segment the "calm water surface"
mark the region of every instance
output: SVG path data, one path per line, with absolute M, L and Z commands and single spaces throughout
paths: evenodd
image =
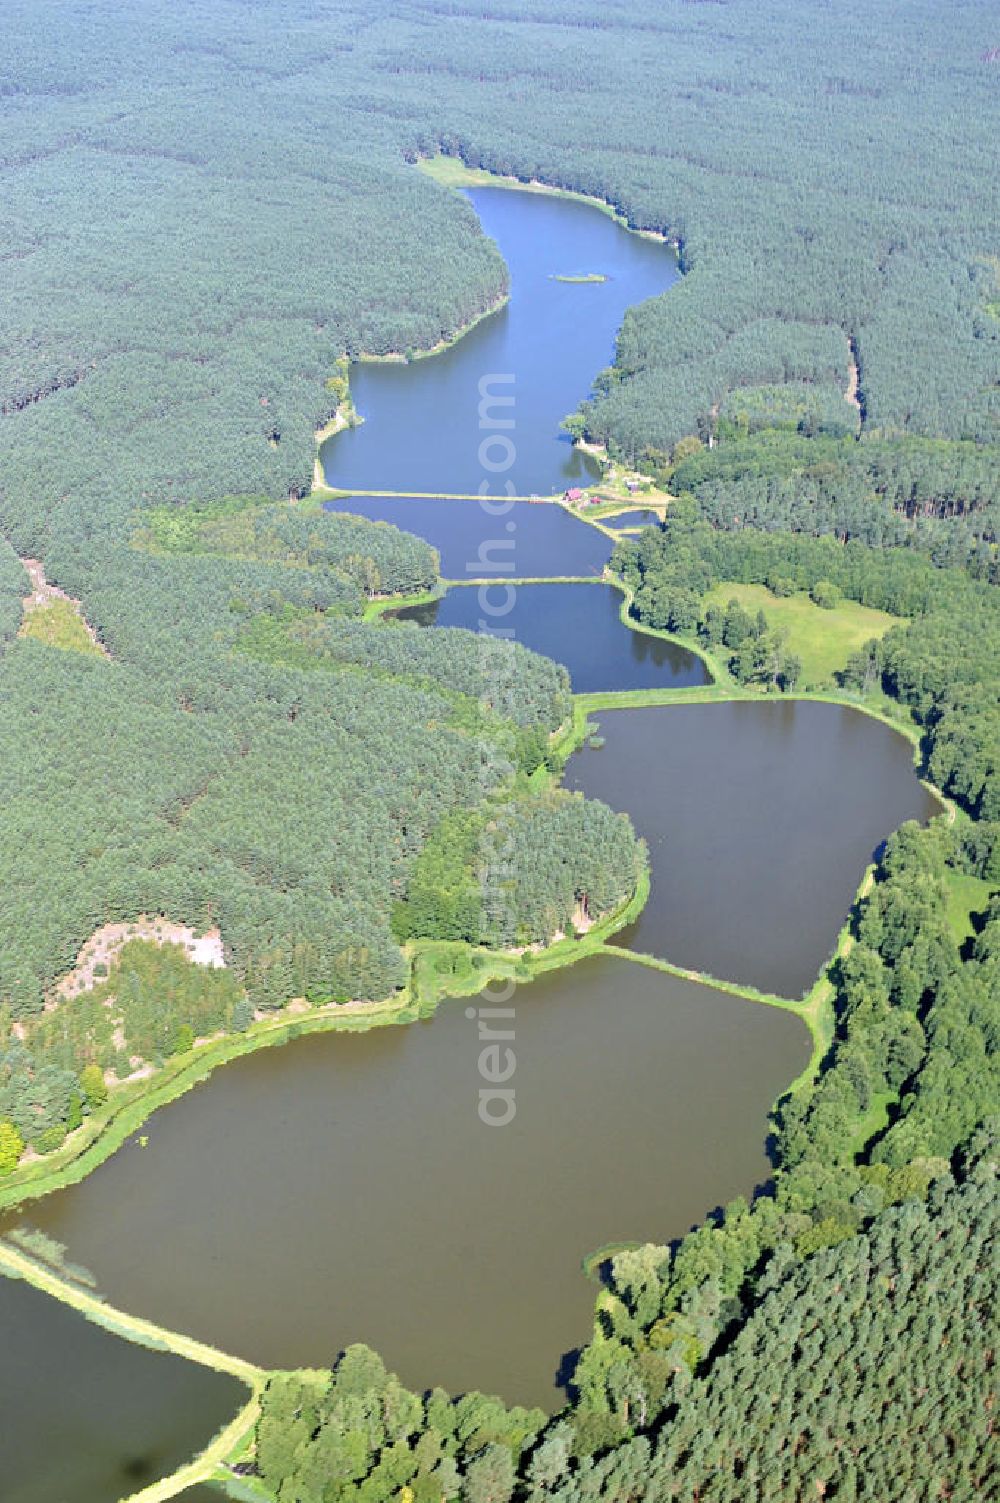
M 618 936 L 619 942 L 687 967 L 794 998 L 808 989 L 833 946 L 868 861 L 886 837 L 908 819 L 926 820 L 941 808 L 915 777 L 910 743 L 888 727 L 850 708 L 819 703 L 769 700 L 601 712 L 598 717 L 605 747 L 576 753 L 567 769 L 566 784 L 627 811 L 650 844 L 653 892 L 638 922 Z
M 477 587 L 451 588 L 442 600 L 393 613 L 399 618 L 424 625 L 457 626 L 479 631 L 498 624 L 513 630 L 515 640 L 567 666 L 575 692 L 700 685 L 712 681 L 701 659 L 681 646 L 632 630 L 623 624 L 620 617 L 621 596 L 611 585 L 517 585 L 511 610 L 503 584 L 483 592 Z M 504 614 L 494 620 L 485 612 L 503 608 Z
M 103 1331 L 57 1301 L 23 1283 L 0 1278 L 0 1324 L 4 1356 L 0 1368 L 0 1496 L 4 1503 L 112 1503 L 168 1473 L 201 1449 L 247 1400 L 247 1390 L 234 1380 L 168 1354 L 151 1352 Z
M 27 1208 L 27 1218 L 67 1245 L 71 1258 L 92 1268 L 105 1295 L 121 1305 L 270 1366 L 327 1365 L 345 1343 L 363 1339 L 410 1385 L 498 1391 L 506 1400 L 556 1405 L 555 1376 L 563 1355 L 588 1339 L 595 1289 L 579 1269 L 582 1256 L 612 1239 L 662 1240 L 681 1234 L 716 1204 L 749 1190 L 769 1173 L 763 1146 L 768 1106 L 807 1061 L 810 1037 L 799 1019 L 612 957 L 586 961 L 515 993 L 516 1118 L 504 1128 L 486 1126 L 479 1119 L 478 1022 L 465 1016 L 469 1001 L 446 1004 L 433 1021 L 354 1035 L 317 1035 L 234 1062 L 147 1123 L 148 1147 L 127 1146 L 85 1181 Z
M 511 294 L 507 307 L 482 322 L 448 351 L 414 363 L 356 364 L 351 371 L 352 396 L 364 424 L 328 439 L 320 451 L 327 484 L 344 489 L 478 493 L 484 479 L 497 494 L 506 494 L 505 481 L 512 480 L 515 494 L 552 493 L 596 475 L 594 464 L 575 452 L 559 424 L 587 396 L 595 373 L 612 362 L 615 337 L 627 307 L 666 290 L 678 276 L 675 254 L 664 245 L 629 233 L 590 205 L 538 195 L 484 187 L 469 193 L 486 233 L 496 240 L 510 270 Z M 494 425 L 480 426 L 480 378 L 509 375 L 515 380 L 492 388 L 495 393 L 514 396 L 514 408 L 496 408 L 499 417 L 513 418 L 514 428 L 505 431 L 517 453 L 513 466 L 495 474 L 484 468 L 479 447 L 485 436 L 502 432 Z M 582 271 L 607 275 L 601 284 L 570 284 L 554 278 Z M 510 453 L 498 444 L 487 462 L 503 464 Z
M 626 511 L 603 519 L 603 525 L 619 530 L 660 524 L 661 520 L 659 513 L 650 509 L 643 508 Z
M 442 577 L 461 581 L 473 578 L 563 576 L 592 576 L 599 579 L 615 545 L 612 539 L 559 506 L 525 501 L 488 503 L 490 510 L 475 501 L 420 498 L 375 498 L 351 496 L 327 503 L 326 510 L 343 511 L 392 524 L 425 539 L 440 552 Z

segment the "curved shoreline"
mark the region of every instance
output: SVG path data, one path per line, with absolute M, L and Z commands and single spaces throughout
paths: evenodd
M 62 1148 L 20 1167 L 0 1181 L 0 1215 L 82 1181 L 123 1146 L 159 1110 L 208 1080 L 218 1067 L 262 1049 L 279 1046 L 305 1034 L 324 1032 L 364 1032 L 373 1028 L 410 1023 L 432 1015 L 443 1000 L 477 994 L 490 981 L 512 979 L 524 985 L 539 975 L 574 964 L 601 950 L 607 937 L 636 920 L 649 895 L 648 870 L 627 902 L 597 920 L 582 939 L 564 938 L 539 950 L 519 954 L 476 947 L 464 942 L 417 940 L 403 948 L 411 967 L 407 982 L 396 995 L 379 1001 L 321 1005 L 288 1015 L 288 1004 L 274 1017 L 253 1024 L 243 1033 L 231 1033 L 211 1040 L 169 1060 L 153 1075 L 112 1090 L 104 1106 L 91 1112 Z M 470 962 L 467 976 L 431 985 L 426 974 L 428 956 L 458 952 Z
M 355 364 L 408 364 L 437 355 L 451 348 L 483 322 L 506 307 L 510 299 L 510 293 L 508 289 L 466 323 L 434 345 L 416 349 L 411 353 L 392 351 L 381 354 L 361 353 L 353 358 L 345 354 L 341 358 L 346 364 L 344 375 L 346 393 L 334 414 L 325 424 L 315 430 L 312 486 L 309 494 L 313 497 L 331 488 L 328 484 L 322 459 L 322 449 L 327 440 L 350 428 L 360 426 L 365 418 L 357 413 L 350 388 L 350 367 Z
M 347 356 L 348 364 L 410 364 L 440 354 L 452 347 L 484 321 L 505 308 L 511 299 L 508 290 L 500 294 L 481 311 L 449 335 L 444 336 L 432 346 L 417 347 L 410 352 L 390 351 L 380 354 L 362 352 L 353 357 Z
M 597 922 L 586 937 L 561 941 L 538 952 L 516 957 L 507 952 L 477 951 L 466 943 L 452 947 L 485 960 L 481 971 L 472 970 L 473 987 L 448 977 L 432 990 L 420 964 L 448 947 L 447 942 L 423 941 L 407 948 L 411 973 L 400 994 L 374 1003 L 327 1006 L 254 1024 L 247 1032 L 212 1041 L 169 1062 L 151 1078 L 114 1092 L 107 1113 L 94 1112 L 77 1131 L 79 1142 L 0 1180 L 0 1211 L 9 1210 L 82 1180 L 114 1154 L 156 1111 L 205 1081 L 224 1063 L 310 1032 L 351 1032 L 415 1021 L 434 1012 L 444 999 L 473 995 L 490 979 L 516 974 L 520 983 L 602 953 L 801 1016 L 814 1042 L 808 1064 L 781 1097 L 811 1086 L 834 1035 L 832 964 L 850 949 L 853 910 L 873 885 L 874 867 L 868 866 L 834 948 L 806 996 L 798 1002 L 680 967 L 668 960 L 607 944 L 610 936 L 633 921 L 647 901 L 650 880 L 648 869 L 629 902 Z M 113 1308 L 0 1240 L 0 1273 L 25 1280 L 117 1335 L 229 1373 L 249 1385 L 252 1397 L 196 1459 L 132 1496 L 132 1503 L 160 1503 L 219 1473 L 221 1465 L 252 1434 L 266 1371 L 201 1342 Z M 590 711 L 664 705 L 763 700 L 815 700 L 861 711 L 912 741 L 918 768 L 919 728 L 838 692 L 811 691 L 771 696 L 737 685 L 722 662 L 695 641 L 639 624 L 631 617 L 632 596 L 624 582 L 607 570 L 604 578 L 622 593 L 621 620 L 629 629 L 683 646 L 704 661 L 713 681 L 702 689 L 610 691 L 573 695 L 571 719 L 553 743 L 567 757 L 585 741 Z M 500 178 L 468 169 L 473 183 L 560 196 L 593 205 L 632 233 L 672 245 L 662 233 L 634 228 L 614 206 L 592 196 L 539 183 Z M 507 304 L 506 293 L 448 338 L 410 355 L 358 356 L 357 363 L 403 363 L 441 353 Z M 313 495 L 327 490 L 320 453 L 322 442 L 352 424 L 339 410 L 326 426 L 316 432 Z M 364 619 L 376 618 L 388 610 L 439 598 L 436 592 L 413 598 L 371 602 Z M 590 578 L 546 576 L 512 583 L 601 583 Z M 565 505 L 570 514 L 615 538 L 615 531 Z M 953 820 L 956 806 L 930 783 L 924 782 Z M 606 515 L 643 506 L 637 497 L 623 501 Z M 558 496 L 531 499 L 563 505 Z M 460 582 L 440 581 L 444 591 Z M 344 405 L 354 413 L 349 390 Z
M 460 157 L 439 151 L 435 155 L 418 157 L 414 164 L 416 169 L 443 187 L 460 190 L 464 188 L 491 187 L 561 198 L 586 204 L 596 209 L 633 234 L 668 246 L 676 252 L 680 249 L 679 240 L 669 238 L 663 232 L 631 223 L 625 214 L 612 203 L 595 195 L 546 183 L 539 179 L 522 179 L 512 175 L 500 175 L 483 168 L 470 168 Z
M 596 209 L 630 234 L 661 244 L 673 251 L 680 272 L 680 241 L 654 229 L 633 224 L 615 205 L 597 196 L 544 183 L 537 179 L 525 180 L 497 175 L 486 170 L 469 168 L 459 159 L 440 152 L 432 157 L 417 157 L 415 168 L 444 188 L 459 191 L 464 188 L 489 187 L 559 198 L 581 203 Z M 350 367 L 355 364 L 409 364 L 448 351 L 483 322 L 506 307 L 511 297 L 509 286 L 468 321 L 430 346 L 417 347 L 409 352 L 394 350 L 379 354 L 363 351 L 353 356 L 345 353 L 339 358 L 346 363 L 345 378 L 348 387 L 342 405 L 345 417 L 341 418 L 340 407 L 326 425 L 316 430 L 313 463 L 312 495 L 329 488 L 321 456 L 322 444 L 345 428 L 358 425 L 365 420 L 356 413 L 350 388 Z M 581 277 L 556 276 L 555 280 L 570 282 L 606 281 L 607 277 L 591 274 Z M 581 452 L 603 452 L 602 469 L 608 460 L 605 446 L 593 446 L 577 441 Z M 522 499 L 560 500 L 555 492 L 551 497 Z M 348 494 L 391 494 L 386 492 L 354 492 Z
M 235 1059 L 313 1032 L 356 1031 L 414 1021 L 432 1014 L 443 1000 L 476 994 L 491 980 L 514 979 L 525 985 L 537 976 L 601 953 L 616 955 L 762 1005 L 779 1007 L 801 1016 L 813 1034 L 814 1052 L 806 1071 L 788 1089 L 798 1089 L 813 1077 L 832 1030 L 832 1013 L 827 1019 L 821 997 L 832 990 L 827 973 L 848 939 L 849 916 L 810 990 L 799 1000 L 763 993 L 755 988 L 676 965 L 668 959 L 607 945 L 606 940 L 637 918 L 649 894 L 648 870 L 629 902 L 599 920 L 583 939 L 563 939 L 539 951 L 520 954 L 482 949 L 463 942 L 422 940 L 405 947 L 411 968 L 407 983 L 396 996 L 369 1003 L 326 1004 L 289 1016 L 286 1012 L 252 1025 L 244 1034 L 229 1034 L 201 1045 L 167 1063 L 155 1075 L 112 1091 L 106 1106 L 90 1114 L 65 1147 L 12 1172 L 0 1186 L 0 1212 L 6 1212 L 80 1181 L 108 1159 L 161 1108 L 206 1081 L 217 1068 Z M 590 735 L 589 715 L 605 710 L 715 703 L 780 701 L 731 682 L 715 682 L 702 688 L 592 692 L 573 695 L 572 717 L 553 740 L 552 750 L 565 761 Z M 781 695 L 779 700 L 831 703 L 869 715 L 912 742 L 918 767 L 919 728 L 902 726 L 879 711 L 840 695 L 813 691 Z M 469 962 L 466 976 L 429 984 L 427 958 L 445 952 L 460 954 Z M 623 594 L 622 619 L 631 628 L 697 650 L 713 674 L 721 670 L 710 654 L 669 633 L 638 626 L 629 616 L 626 587 L 611 577 Z M 933 784 L 921 779 L 951 820 L 956 807 Z M 856 891 L 851 911 L 870 886 L 873 868 L 867 868 Z M 374 602 L 377 613 L 408 601 Z
M 844 945 L 845 929 L 803 1000 L 766 995 L 750 987 L 677 966 L 671 960 L 605 946 L 606 939 L 638 917 L 649 893 L 649 871 L 627 904 L 598 921 L 582 940 L 562 940 L 541 951 L 520 955 L 477 948 L 464 942 L 419 941 L 403 948 L 410 962 L 409 980 L 397 995 L 374 1002 L 321 1005 L 289 1016 L 286 1009 L 240 1033 L 211 1040 L 171 1060 L 146 1079 L 121 1086 L 71 1134 L 63 1148 L 12 1171 L 0 1184 L 0 1213 L 80 1182 L 122 1147 L 156 1111 L 208 1079 L 216 1069 L 232 1060 L 311 1032 L 360 1031 L 428 1016 L 446 998 L 473 995 L 491 980 L 515 977 L 522 982 L 601 952 L 615 954 L 764 1005 L 783 1007 L 803 1017 L 814 1036 L 814 1056 L 805 1074 L 811 1079 L 822 1055 L 816 1052 L 833 1027 L 819 1003 L 819 993 L 829 987 L 828 970 Z M 571 718 L 552 740 L 552 750 L 564 762 L 590 735 L 589 714 L 607 710 L 735 702 L 813 701 L 838 705 L 867 715 L 910 740 L 918 772 L 920 729 L 834 690 L 793 692 L 774 697 L 735 682 L 722 662 L 694 640 L 637 623 L 631 615 L 632 596 L 625 582 L 606 568 L 603 580 L 580 580 L 587 583 L 611 583 L 621 593 L 620 619 L 628 629 L 686 647 L 704 661 L 713 681 L 702 687 L 601 691 L 573 694 Z M 469 963 L 464 980 L 428 984 L 426 956 L 459 950 Z M 370 603 L 364 615 L 373 620 L 390 610 L 439 598 L 438 591 Z M 933 783 L 920 779 L 950 820 L 955 819 L 955 806 Z M 862 896 L 871 880 L 871 867 L 863 876 L 853 903 Z M 548 576 L 524 583 L 560 583 L 556 576 Z M 440 591 L 458 583 L 442 580 Z M 805 1082 L 802 1076 L 789 1089 L 798 1089 Z
M 867 867 L 834 948 L 807 994 L 799 1002 L 679 966 L 667 959 L 607 944 L 609 938 L 636 918 L 644 906 L 651 886 L 648 868 L 629 902 L 597 922 L 582 939 L 563 939 L 541 951 L 522 954 L 477 950 L 463 942 L 419 941 L 406 948 L 411 963 L 409 981 L 397 996 L 376 1003 L 335 1005 L 255 1023 L 248 1032 L 202 1044 L 148 1080 L 123 1088 L 121 1099 L 110 1098 L 108 1115 L 93 1113 L 77 1131 L 82 1136 L 59 1165 L 39 1159 L 0 1187 L 0 1211 L 8 1211 L 82 1180 L 114 1154 L 158 1110 L 205 1081 L 226 1062 L 311 1032 L 360 1031 L 430 1016 L 447 998 L 474 995 L 490 980 L 511 978 L 524 985 L 536 977 L 598 955 L 612 956 L 798 1016 L 809 1030 L 813 1045 L 806 1066 L 770 1106 L 813 1085 L 835 1033 L 834 990 L 830 968 L 853 947 L 852 921 L 858 903 L 872 887 L 875 868 Z M 250 1400 L 197 1457 L 122 1503 L 166 1503 L 197 1483 L 226 1477 L 226 1463 L 244 1452 L 253 1433 L 265 1372 L 244 1360 L 180 1333 L 116 1309 L 0 1239 L 0 1274 L 25 1280 L 123 1339 L 166 1350 L 237 1377 L 251 1386 Z M 705 688 L 592 692 L 574 695 L 571 719 L 552 742 L 560 757 L 568 757 L 588 737 L 590 712 L 661 705 L 793 700 L 825 702 L 860 711 L 908 738 L 914 748 L 914 764 L 919 768 L 920 729 L 831 690 L 772 696 L 735 684 L 723 665 L 698 643 L 637 623 L 630 615 L 631 597 L 626 585 L 608 570 L 605 577 L 622 595 L 620 618 L 631 630 L 677 643 L 698 654 L 714 678 Z M 465 977 L 430 978 L 434 957 L 450 951 L 470 961 Z M 624 1244 L 613 1243 L 580 1257 L 585 1274 Z M 956 807 L 934 785 L 924 782 L 952 820 Z M 373 616 L 411 602 L 395 600 L 371 603 Z M 473 955 L 482 962 L 481 970 L 472 966 Z

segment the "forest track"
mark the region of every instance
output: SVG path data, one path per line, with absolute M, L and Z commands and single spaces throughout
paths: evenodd
M 36 559 L 22 557 L 20 561 L 29 577 L 32 591 L 23 599 L 23 610 L 25 622 L 34 612 L 45 609 L 56 601 L 63 601 L 72 607 L 93 647 L 105 658 L 109 658 L 110 654 L 83 613 L 81 602 L 47 580 L 42 562 Z
M 857 413 L 862 427 L 864 423 L 864 413 L 860 393 L 860 376 L 856 345 L 853 337 L 848 334 L 849 356 L 849 375 L 847 389 L 844 394 L 845 400 Z

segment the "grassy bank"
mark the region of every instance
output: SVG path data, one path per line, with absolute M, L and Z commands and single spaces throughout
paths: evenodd
M 255 1428 L 260 1415 L 260 1384 L 256 1384 L 251 1398 L 228 1425 L 222 1429 L 199 1455 L 173 1473 L 129 1496 L 123 1503 L 167 1503 L 190 1489 L 220 1477 L 221 1469 L 247 1449 L 255 1434 Z M 264 1499 L 267 1495 L 262 1492 L 244 1495 Z
M 853 944 L 850 920 L 842 928 L 833 957 L 804 998 L 796 1001 L 675 965 L 668 960 L 609 945 L 607 940 L 638 917 L 649 895 L 648 871 L 630 901 L 592 926 L 588 933 L 520 954 L 483 950 L 467 944 L 422 940 L 409 945 L 410 983 L 396 996 L 378 1003 L 288 1011 L 254 1024 L 246 1033 L 213 1040 L 167 1062 L 154 1077 L 118 1088 L 103 1107 L 93 1113 L 57 1153 L 22 1167 L 0 1183 L 0 1210 L 81 1180 L 127 1141 L 157 1109 L 208 1079 L 213 1070 L 230 1060 L 310 1032 L 353 1031 L 412 1021 L 431 1014 L 445 998 L 473 996 L 492 982 L 511 981 L 520 984 L 590 957 L 613 956 L 620 963 L 641 965 L 762 1005 L 779 1008 L 801 1017 L 813 1038 L 809 1062 L 787 1091 L 809 1090 L 834 1037 L 832 963 Z M 250 1503 L 262 1497 L 251 1480 L 234 1479 L 224 1468 L 246 1445 L 254 1423 L 256 1395 L 265 1375 L 251 1365 L 204 1344 L 113 1309 L 91 1293 L 13 1247 L 0 1243 L 0 1273 L 24 1278 L 120 1336 L 229 1372 L 251 1386 L 252 1399 L 201 1455 L 171 1476 L 134 1495 L 130 1503 L 162 1503 L 209 1479 Z M 637 625 L 629 615 L 630 598 L 621 580 L 612 580 L 622 593 L 621 620 L 630 628 L 686 646 L 704 661 L 715 682 L 698 688 L 598 692 L 574 696 L 572 716 L 551 743 L 559 757 L 567 757 L 588 738 L 591 716 L 605 710 L 735 701 L 800 699 L 834 703 L 863 711 L 919 743 L 919 729 L 895 706 L 891 712 L 832 690 L 777 696 L 735 684 L 721 660 L 698 643 Z M 953 926 L 967 933 L 986 884 L 955 888 Z M 370 602 L 365 614 L 371 620 L 389 610 L 438 598 L 437 590 L 424 595 Z M 859 1124 L 859 1134 L 877 1127 L 892 1103 L 874 1101 L 871 1119 Z M 871 869 L 860 886 L 858 899 L 871 887 Z M 571 577 L 568 582 L 599 582 Z
M 562 495 L 543 496 L 503 496 L 475 493 L 455 493 L 420 491 L 367 490 L 357 489 L 348 491 L 324 485 L 311 492 L 312 499 L 322 504 L 352 497 L 379 499 L 417 500 L 422 499 L 479 502 L 488 501 L 492 502 L 512 500 L 519 501 L 530 501 L 534 504 L 561 504 Z
M 834 1025 L 833 1003 L 834 989 L 828 975 L 835 961 L 852 947 L 850 919 L 842 929 L 832 956 L 807 994 L 799 1001 L 762 991 L 754 987 L 717 978 L 708 973 L 685 968 L 655 956 L 616 946 L 604 946 L 604 952 L 690 982 L 761 1005 L 786 1011 L 800 1018 L 809 1030 L 813 1043 L 809 1062 L 782 1095 L 794 1093 L 811 1084 L 833 1037 Z M 859 901 L 867 887 L 864 882 L 857 895 Z M 871 870 L 864 881 L 870 882 Z
M 470 587 L 497 587 L 527 585 L 557 584 L 592 585 L 607 582 L 597 575 L 579 576 L 504 576 L 498 577 L 471 578 L 466 580 L 441 580 L 446 589 Z
M 584 937 L 563 939 L 543 949 L 516 954 L 439 941 L 417 941 L 403 947 L 411 966 L 408 984 L 396 995 L 378 1002 L 307 1006 L 297 998 L 275 1016 L 253 1023 L 245 1032 L 218 1037 L 168 1059 L 152 1076 L 115 1087 L 104 1104 L 92 1110 L 59 1150 L 24 1164 L 0 1180 L 0 1212 L 81 1181 L 138 1132 L 153 1113 L 208 1080 L 214 1069 L 263 1048 L 275 1047 L 311 1032 L 357 1031 L 411 1021 L 429 1014 L 444 997 L 470 995 L 493 980 L 514 979 L 523 982 L 597 952 L 607 937 L 637 918 L 649 894 L 649 878 L 646 872 L 627 904 L 595 922 Z M 558 738 L 559 755 L 565 757 L 586 738 L 586 715 L 574 705 L 574 713 Z M 378 613 L 423 598 L 415 596 L 371 603 Z
M 362 614 L 362 620 L 366 622 L 377 621 L 388 613 L 408 608 L 431 604 L 442 598 L 446 587 L 446 581 L 440 581 L 439 586 L 433 590 L 402 596 L 390 596 L 370 600 L 366 605 Z
M 598 504 L 589 506 L 584 511 L 575 513 L 588 522 L 604 524 L 612 519 L 632 512 L 649 511 L 655 512 L 659 519 L 663 520 L 666 510 L 666 502 L 655 494 L 630 494 L 627 498 L 600 500 Z M 643 527 L 653 525 L 649 522 L 643 523 L 636 522 L 631 529 L 635 532 L 641 531 Z M 603 495 L 604 490 L 603 486 L 596 486 L 593 493 Z M 611 529 L 612 534 L 617 537 L 621 532 L 629 529 Z
M 542 951 L 515 956 L 426 941 L 412 947 L 410 984 L 398 996 L 377 1003 L 314 1007 L 292 1014 L 287 1011 L 252 1025 L 245 1033 L 218 1038 L 168 1060 L 152 1077 L 116 1088 L 55 1153 L 23 1165 L 0 1181 L 0 1211 L 81 1180 L 136 1133 L 153 1112 L 208 1079 L 213 1070 L 235 1058 L 309 1032 L 362 1029 L 411 1020 L 446 996 L 469 995 L 496 978 L 528 982 L 532 977 L 600 952 L 606 938 L 638 915 L 648 892 L 648 878 L 627 908 L 599 922 L 582 938 L 561 941 Z M 594 729 L 589 717 L 604 710 L 764 700 L 810 700 L 838 704 L 862 711 L 908 737 L 918 753 L 920 732 L 900 707 L 876 705 L 831 689 L 774 696 L 735 684 L 723 661 L 695 641 L 637 625 L 629 614 L 630 593 L 620 580 L 608 575 L 622 593 L 621 619 L 628 628 L 684 645 L 704 661 L 715 682 L 699 687 L 600 692 L 574 695 L 572 717 L 552 741 L 552 753 L 564 761 Z M 438 598 L 437 592 L 370 602 L 365 615 L 371 620 L 389 610 Z M 956 924 L 968 927 L 968 913 L 977 894 L 970 894 L 963 916 L 960 911 L 967 895 L 956 895 Z M 773 1001 L 736 986 L 733 990 L 755 1001 Z M 673 974 L 691 975 L 664 962 L 650 961 Z M 785 1003 L 808 1015 L 810 999 L 801 1004 Z M 724 985 L 709 977 L 694 977 L 710 985 Z M 944 809 L 952 806 L 934 789 Z M 568 582 L 596 582 L 567 576 Z M 536 582 L 553 582 L 550 576 Z
M 831 609 L 820 608 L 804 591 L 779 597 L 762 585 L 720 582 L 707 593 L 702 602 L 705 608 L 723 608 L 733 598 L 752 615 L 763 609 L 771 626 L 788 630 L 790 649 L 801 659 L 803 683 L 809 685 L 832 681 L 834 673 L 844 668 L 850 656 L 872 638 L 880 638 L 893 626 L 901 624 L 900 618 L 844 598 Z
M 766 702 L 804 701 L 835 704 L 861 712 L 905 736 L 915 748 L 915 766 L 920 770 L 919 750 L 922 732 L 907 708 L 880 691 L 865 696 L 850 693 L 833 685 L 774 694 L 766 690 L 739 684 L 729 671 L 726 659 L 719 651 L 708 648 L 696 637 L 672 633 L 637 622 L 631 614 L 633 597 L 625 582 L 608 568 L 605 576 L 623 595 L 620 615 L 622 622 L 632 630 L 679 645 L 701 658 L 715 681 L 711 685 L 685 689 L 623 691 L 575 696 L 590 709 L 639 707 L 644 704 L 671 704 L 717 702 L 727 700 Z M 943 810 L 955 818 L 953 803 L 933 785 L 922 779 L 924 785 L 941 804 Z M 833 613 L 813 607 L 824 618 Z M 891 625 L 897 619 L 889 616 Z
M 208 1045 L 178 1063 L 169 1080 L 159 1080 L 131 1105 L 140 1113 L 132 1126 L 125 1126 L 118 1113 L 119 1138 L 92 1144 L 96 1157 L 88 1164 L 83 1154 L 60 1177 L 61 1184 L 80 1179 L 162 1103 L 191 1088 L 227 1059 L 310 1031 L 378 1026 L 431 1014 L 444 998 L 474 995 L 492 981 L 510 980 L 520 984 L 579 960 L 604 955 L 624 964 L 639 964 L 755 1003 L 780 1009 L 801 1017 L 810 1031 L 812 1047 L 807 1065 L 783 1094 L 810 1089 L 833 1038 L 835 1023 L 830 965 L 853 945 L 850 921 L 843 926 L 831 962 L 800 1002 L 680 967 L 668 961 L 607 944 L 611 936 L 639 916 L 649 892 L 647 873 L 630 902 L 593 926 L 587 934 L 518 955 L 479 950 L 467 945 L 423 940 L 410 945 L 411 982 L 405 996 L 347 1015 L 306 1013 L 256 1024 L 250 1034 Z M 212 1482 L 226 1496 L 248 1503 L 265 1503 L 266 1496 L 252 1479 L 233 1475 L 231 1464 L 247 1457 L 258 1413 L 258 1397 L 267 1374 L 242 1359 L 118 1310 L 18 1250 L 0 1242 L 0 1273 L 23 1278 L 119 1336 L 228 1372 L 251 1387 L 248 1403 L 199 1455 L 170 1475 L 132 1495 L 125 1503 L 166 1503 L 198 1485 Z M 586 736 L 589 712 L 631 704 L 691 702 L 692 690 L 577 695 L 572 719 L 562 733 L 561 743 L 568 752 Z M 892 1104 L 880 1098 L 857 1129 L 860 1137 L 877 1128 Z M 627 1243 L 611 1243 L 582 1260 L 590 1273 Z M 746 691 L 737 696 L 718 686 L 710 686 L 715 699 L 760 697 Z M 957 898 L 963 907 L 980 899 L 978 888 Z M 871 887 L 874 869 L 869 869 L 858 893 L 859 900 Z M 32 1193 L 44 1193 L 58 1186 L 52 1182 L 38 1183 Z
M 588 510 L 600 516 L 619 510 L 647 505 L 660 511 L 662 519 L 663 509 L 675 498 L 658 484 L 652 476 L 613 460 L 605 444 L 593 442 L 578 436 L 573 446 L 576 452 L 593 460 L 600 469 L 600 478 L 580 487 L 602 498 L 599 506 Z
M 165 1351 L 232 1377 L 255 1389 L 267 1376 L 262 1368 L 198 1340 L 164 1328 L 153 1322 L 116 1309 L 90 1290 L 70 1281 L 7 1242 L 0 1240 L 0 1270 L 5 1276 L 23 1280 L 35 1288 L 52 1296 L 106 1330 L 152 1350 Z
M 525 985 L 540 976 L 602 953 L 622 953 L 605 947 L 610 936 L 637 920 L 649 896 L 650 880 L 648 870 L 643 872 L 635 892 L 627 902 L 595 922 L 586 933 L 561 939 L 541 949 L 528 949 L 518 954 L 485 950 L 459 941 L 418 940 L 412 944 L 414 998 L 422 1014 L 432 1012 L 444 998 L 474 995 L 488 985 L 506 981 Z
M 0 1212 L 82 1180 L 134 1135 L 157 1109 L 177 1099 L 206 1080 L 220 1066 L 259 1049 L 277 1046 L 309 1032 L 356 1031 L 411 1020 L 417 1015 L 407 988 L 395 997 L 381 1002 L 316 1008 L 289 1015 L 287 1008 L 279 1015 L 254 1024 L 244 1033 L 226 1035 L 171 1058 L 151 1077 L 115 1088 L 104 1105 L 94 1110 L 58 1151 L 23 1165 L 0 1181 Z

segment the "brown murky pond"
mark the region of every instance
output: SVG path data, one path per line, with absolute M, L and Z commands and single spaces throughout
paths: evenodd
M 556 1377 L 565 1355 L 588 1338 L 596 1288 L 581 1272 L 581 1257 L 612 1239 L 663 1240 L 683 1233 L 715 1205 L 750 1190 L 769 1173 L 764 1144 L 768 1107 L 809 1058 L 809 1035 L 797 1018 L 616 958 L 591 959 L 516 991 L 513 1000 L 515 1117 L 506 1127 L 488 1126 L 480 1118 L 479 1026 L 474 1002 L 447 1002 L 432 1021 L 350 1035 L 314 1036 L 234 1062 L 147 1123 L 148 1146 L 129 1145 L 82 1183 L 26 1208 L 24 1219 L 68 1246 L 70 1258 L 89 1267 L 112 1302 L 269 1366 L 324 1365 L 348 1342 L 366 1340 L 409 1385 L 497 1391 L 508 1400 L 557 1406 Z
M 54 1299 L 22 1283 L 0 1277 L 0 1326 L 4 1355 L 0 1368 L 0 1495 L 5 1503 L 111 1503 L 167 1475 L 205 1445 L 247 1400 L 248 1390 L 237 1381 L 171 1355 L 143 1349 L 95 1326 Z
M 911 743 L 886 725 L 853 709 L 833 704 L 776 699 L 601 712 L 597 717 L 604 747 L 579 752 L 568 766 L 566 783 L 629 813 L 650 847 L 653 891 L 637 923 L 619 935 L 617 942 L 688 968 L 795 999 L 808 989 L 831 952 L 867 864 L 888 835 L 909 819 L 927 820 L 941 808 L 915 776 Z

